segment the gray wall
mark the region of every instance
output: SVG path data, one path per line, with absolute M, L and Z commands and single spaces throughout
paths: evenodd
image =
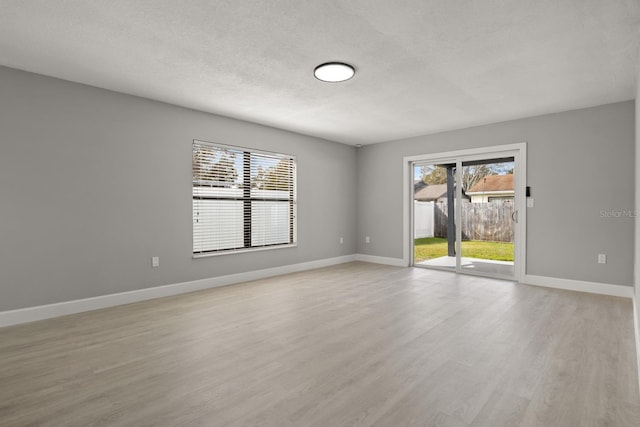
M 86 86 L 6 68 L 0 70 L 0 311 L 102 295 L 351 254 L 355 252 L 356 151 L 353 147 Z M 298 247 L 197 259 L 191 258 L 191 139 L 198 139 L 293 154 L 298 159 Z M 151 269 L 151 256 L 160 256 L 160 267 Z M 339 236 L 344 236 L 345 244 L 339 245 Z
M 633 279 L 634 220 L 630 218 L 601 218 L 601 210 L 634 210 L 634 102 L 629 101 L 597 107 L 512 121 L 366 146 L 358 150 L 358 253 L 402 259 L 402 214 L 402 158 L 406 156 L 523 142 L 528 142 L 527 185 L 531 186 L 535 207 L 527 210 L 527 274 L 631 286 Z M 607 253 L 607 265 L 597 264 L 597 253 Z M 371 236 L 371 244 L 364 243 L 366 235 Z
M 634 221 L 630 218 L 601 218 L 600 210 L 634 210 L 634 103 L 627 102 L 372 145 L 357 149 L 332 142 L 11 69 L 0 67 L 0 288 L 0 311 L 108 294 L 357 253 L 402 259 L 402 156 L 528 141 L 528 183 L 531 187 L 536 206 L 528 211 L 528 274 L 624 285 L 633 284 Z M 299 247 L 198 259 L 191 259 L 191 139 L 199 139 L 293 154 L 298 157 Z M 596 264 L 596 253 L 608 253 L 607 265 Z M 160 256 L 161 266 L 155 270 L 150 267 L 150 256 Z M 371 244 L 364 244 L 365 235 L 371 236 Z

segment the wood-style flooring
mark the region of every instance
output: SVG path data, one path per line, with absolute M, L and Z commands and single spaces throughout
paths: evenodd
M 640 426 L 640 408 L 631 300 L 514 284 L 509 282 L 416 268 L 400 268 L 361 263 L 353 263 L 0 329 L 0 426 L 294 426 L 299 427 L 386 426 Z

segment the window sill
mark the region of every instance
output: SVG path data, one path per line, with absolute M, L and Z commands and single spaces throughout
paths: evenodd
M 234 250 L 218 252 L 207 253 L 201 254 L 193 254 L 191 258 L 195 259 L 213 257 L 228 255 L 232 255 L 244 253 L 258 252 L 270 250 L 274 250 L 288 248 L 297 247 L 297 243 L 292 244 L 282 245 L 264 247 L 250 248 Z

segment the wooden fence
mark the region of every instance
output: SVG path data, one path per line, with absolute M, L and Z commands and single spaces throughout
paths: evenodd
M 503 242 L 514 242 L 514 223 L 512 219 L 514 208 L 512 203 L 477 203 L 463 202 L 461 223 L 463 240 L 477 240 Z M 447 237 L 447 203 L 435 203 L 434 212 L 434 237 Z

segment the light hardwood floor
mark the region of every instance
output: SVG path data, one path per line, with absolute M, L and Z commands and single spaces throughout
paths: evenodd
M 640 426 L 640 409 L 630 300 L 520 285 L 508 282 L 428 270 L 353 263 L 248 283 L 0 329 L 0 426 L 319 426 Z

